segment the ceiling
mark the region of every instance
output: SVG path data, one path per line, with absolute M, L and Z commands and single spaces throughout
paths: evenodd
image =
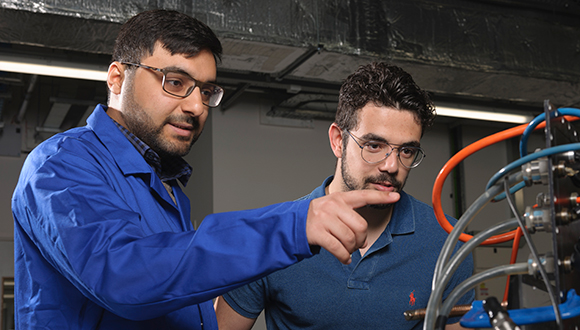
M 0 0 L 0 55 L 56 61 L 107 69 L 114 40 L 122 22 L 139 11 L 154 8 L 173 9 L 187 13 L 205 22 L 216 31 L 224 46 L 223 60 L 218 69 L 218 83 L 227 88 L 221 111 L 227 111 L 242 96 L 258 93 L 273 100 L 271 115 L 310 118 L 333 118 L 340 82 L 360 65 L 375 60 L 385 60 L 400 66 L 412 74 L 418 84 L 433 94 L 434 102 L 451 102 L 509 109 L 537 114 L 542 111 L 544 100 L 548 99 L 558 107 L 580 107 L 580 0 L 409 0 L 405 1 L 355 0 L 278 0 L 164 1 L 54 0 L 46 1 Z M 0 154 L 9 134 L 27 134 L 26 142 L 10 151 L 28 150 L 52 133 L 79 125 L 96 102 L 106 102 L 106 86 L 101 82 L 0 72 L 0 119 L 4 137 L 0 137 Z

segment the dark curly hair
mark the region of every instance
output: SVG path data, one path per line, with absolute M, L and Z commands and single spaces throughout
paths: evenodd
M 156 9 L 140 13 L 128 20 L 121 28 L 113 50 L 112 61 L 139 63 L 142 58 L 153 54 L 154 48 L 157 41 L 161 42 L 162 46 L 172 54 L 179 54 L 192 58 L 205 48 L 212 52 L 217 62 L 221 60 L 222 46 L 218 38 L 208 26 L 196 19 L 187 15 L 171 10 Z
M 355 129 L 358 124 L 358 113 L 367 103 L 372 102 L 378 106 L 385 106 L 413 112 L 417 121 L 422 127 L 422 134 L 432 125 L 436 115 L 433 104 L 427 92 L 419 88 L 409 74 L 399 67 L 382 62 L 374 62 L 360 67 L 346 79 L 341 88 L 335 122 L 343 131 Z

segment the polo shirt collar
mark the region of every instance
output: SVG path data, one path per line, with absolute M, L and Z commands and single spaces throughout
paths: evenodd
M 390 230 L 391 234 L 398 235 L 411 233 L 415 231 L 415 210 L 412 202 L 410 196 L 403 191 L 401 191 L 399 201 L 394 204 L 393 214 L 389 223 L 387 227 Z

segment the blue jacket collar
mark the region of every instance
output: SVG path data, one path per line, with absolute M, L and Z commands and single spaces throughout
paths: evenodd
M 95 133 L 107 148 L 124 175 L 129 175 L 143 173 L 149 173 L 154 176 L 154 171 L 132 144 L 118 129 L 111 118 L 106 113 L 107 106 L 99 104 L 87 120 L 87 124 Z
M 112 119 L 106 112 L 107 107 L 103 105 L 99 104 L 87 119 L 87 126 L 94 131 L 97 136 L 108 150 L 121 171 L 126 176 L 141 174 L 145 174 L 149 179 L 148 185 L 171 205 L 175 205 L 166 189 L 154 170 L 139 152 L 117 127 Z M 179 187 L 175 184 L 174 188 Z M 181 201 L 182 205 L 185 202 Z

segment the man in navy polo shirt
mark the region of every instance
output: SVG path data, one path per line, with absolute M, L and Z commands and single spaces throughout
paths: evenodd
M 415 199 L 402 190 L 410 170 L 421 163 L 424 153 L 420 146 L 420 139 L 435 117 L 434 108 L 427 93 L 417 86 L 410 75 L 398 67 L 382 63 L 372 63 L 362 67 L 346 79 L 341 89 L 336 117 L 329 130 L 330 145 L 337 159 L 335 174 L 329 177 L 317 188 L 303 199 L 313 199 L 339 192 L 365 189 L 400 193 L 400 200 L 394 204 L 376 205 L 358 210 L 368 223 L 368 244 L 352 254 L 352 263 L 344 266 L 323 249 L 314 257 L 271 274 L 257 281 L 223 295 L 216 301 L 216 312 L 220 329 L 250 329 L 261 311 L 265 309 L 267 329 L 422 329 L 423 322 L 419 320 L 407 321 L 402 314 L 405 310 L 426 308 L 431 291 L 432 275 L 436 261 L 447 234 L 437 223 L 432 207 Z M 458 269 L 445 290 L 444 297 L 473 273 L 473 260 L 469 256 Z M 475 296 L 472 291 L 460 299 L 459 304 L 470 304 Z M 460 329 L 457 318 L 450 318 L 446 329 Z

